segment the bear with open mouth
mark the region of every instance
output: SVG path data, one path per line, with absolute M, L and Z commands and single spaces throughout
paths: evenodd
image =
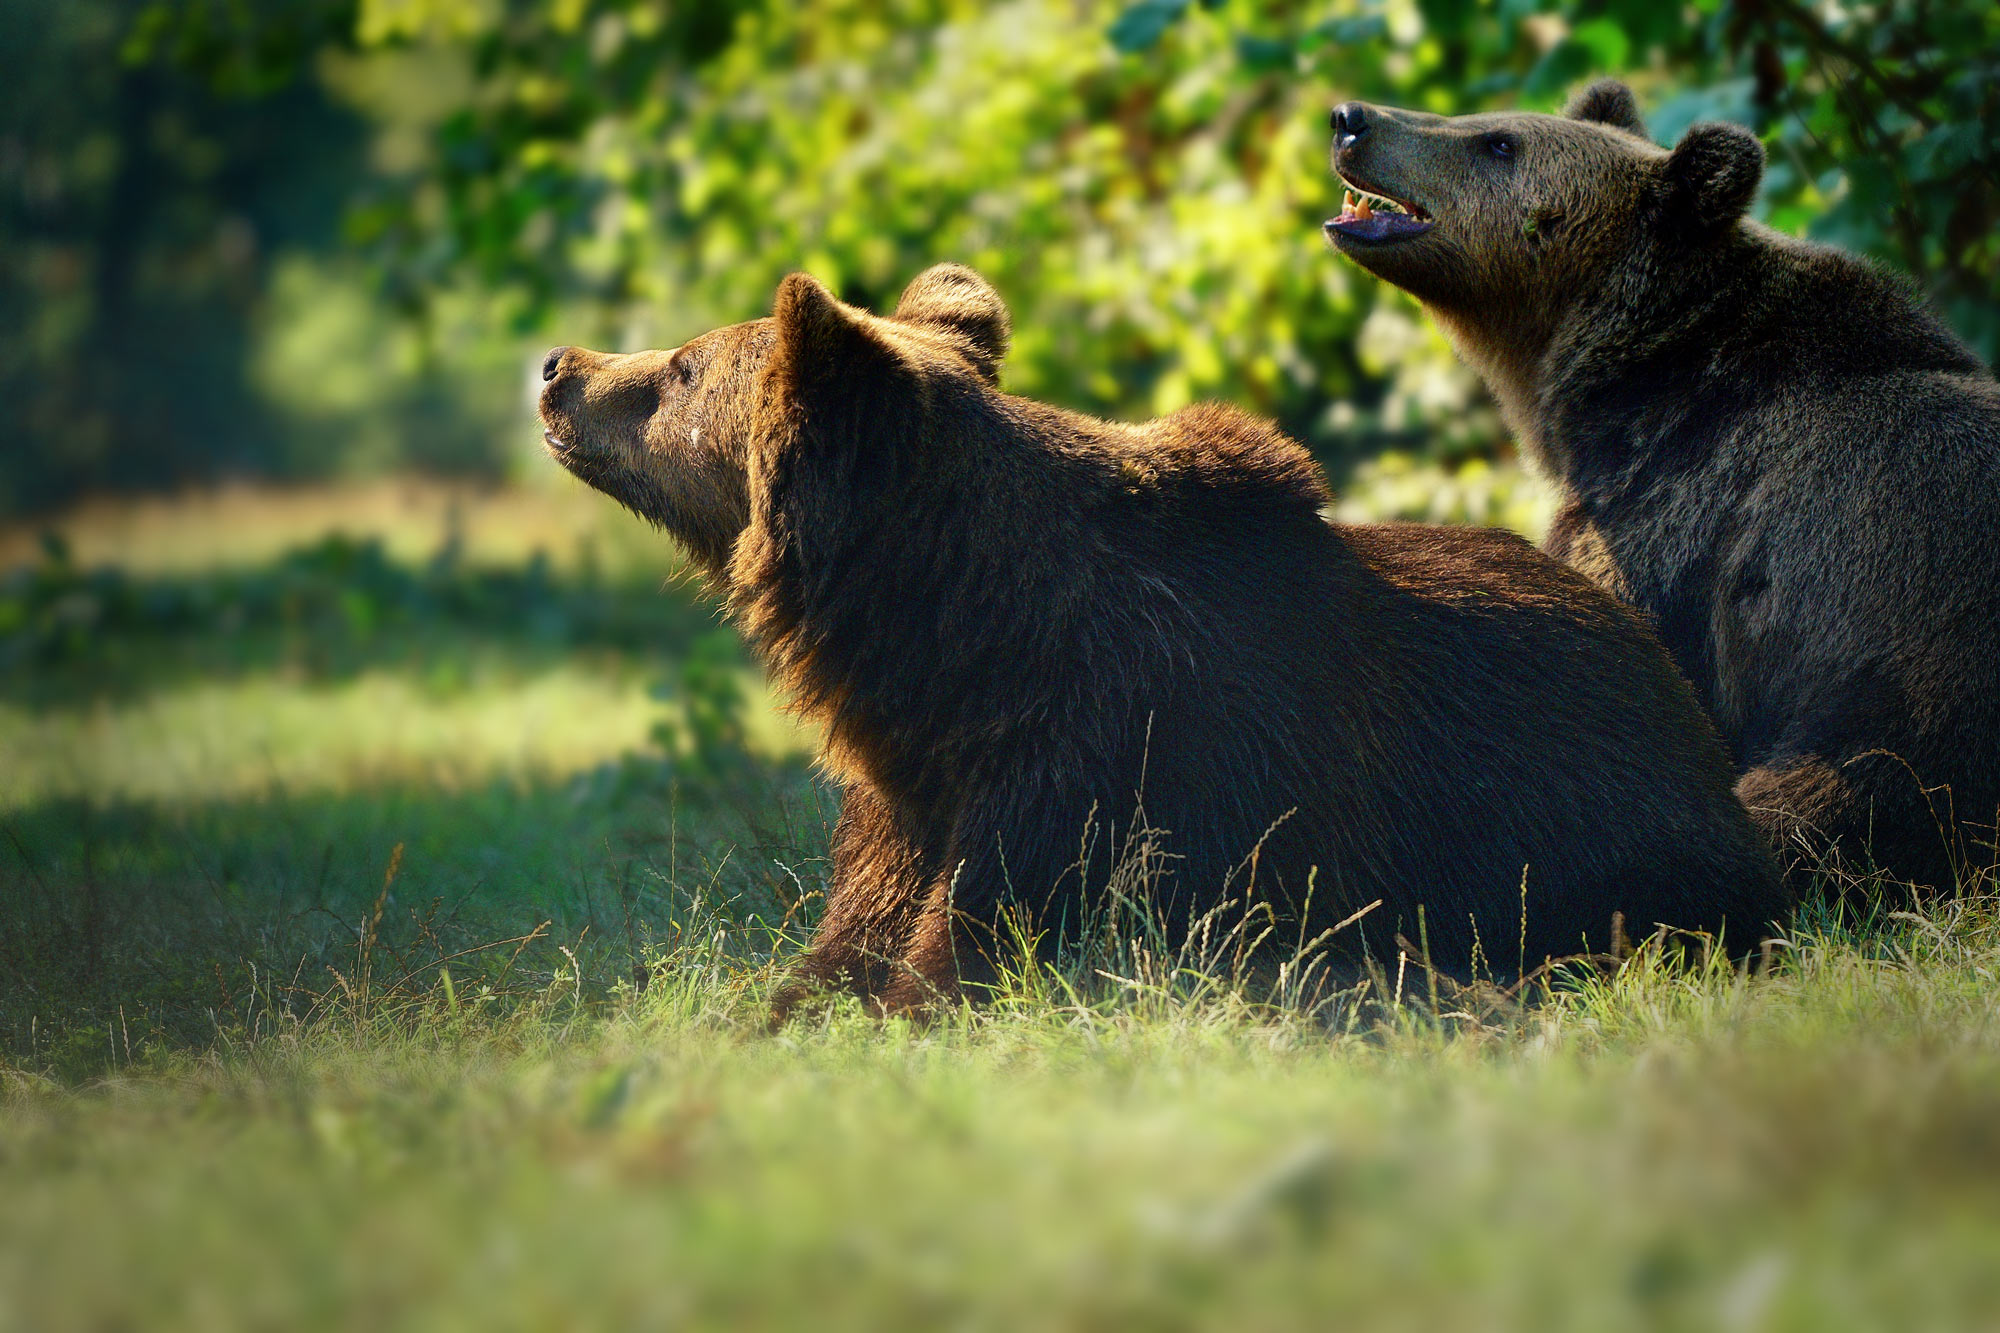
M 1694 124 L 1671 151 L 1652 144 L 1628 88 L 1608 80 L 1583 91 L 1563 116 L 1500 112 L 1450 118 L 1350 101 L 1332 112 L 1333 169 L 1361 197 L 1324 225 L 1330 244 L 1359 265 L 1415 295 L 1493 391 L 1508 425 L 1564 498 L 1546 549 L 1644 611 L 1720 728 L 1739 774 L 1738 791 L 1803 885 L 1830 865 L 1850 872 L 1876 866 L 1905 882 L 1946 891 L 1993 866 L 2000 790 L 2000 388 L 1990 370 L 1895 278 L 1840 250 L 1784 236 L 1748 218 L 1765 160 L 1759 139 L 1734 124 Z
M 812 988 L 849 988 L 885 1011 L 920 1009 L 1012 966 L 1015 941 L 1077 939 L 1122 858 L 1147 848 L 1146 888 L 1169 937 L 1214 911 L 1260 911 L 1286 942 L 1319 937 L 1346 959 L 1422 951 L 1445 972 L 1512 977 L 1550 957 L 1605 949 L 1659 925 L 1719 932 L 1745 952 L 1788 906 L 1772 859 L 1731 790 L 1727 758 L 1684 681 L 1636 614 L 1511 533 L 1399 525 L 1343 528 L 1321 514 L 1331 496 L 1311 456 L 1264 421 L 1208 404 L 1141 425 L 1109 423 L 1001 392 L 996 382 L 1011 328 L 998 294 L 969 269 L 943 264 L 918 276 L 886 319 L 844 304 L 802 273 L 782 282 L 770 317 L 717 330 L 671 350 L 612 355 L 559 347 L 545 362 L 541 411 L 550 451 L 565 467 L 676 536 L 777 683 L 824 732 L 823 766 L 842 790 L 828 906 L 781 1010 Z

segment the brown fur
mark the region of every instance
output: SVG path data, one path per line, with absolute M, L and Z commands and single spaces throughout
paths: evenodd
M 1741 777 L 1738 789 L 1772 839 L 1808 867 L 1830 848 L 1853 866 L 1868 859 L 1920 885 L 1946 886 L 1989 859 L 2000 786 L 2000 391 L 1988 369 L 1896 281 L 1850 255 L 1776 234 L 1743 217 L 1761 179 L 1762 146 L 1744 129 L 1696 124 L 1671 153 L 1650 143 L 1628 90 L 1609 81 L 1585 90 L 1565 117 L 1507 114 L 1451 118 L 1362 106 L 1365 132 L 1335 144 L 1335 168 L 1353 183 L 1418 204 L 1437 220 L 1427 234 L 1378 246 L 1333 236 L 1342 252 L 1421 298 L 1468 362 L 1484 374 L 1514 431 L 1566 494 L 1547 549 L 1645 610 L 1723 732 Z
M 1396 935 L 1427 939 L 1437 964 L 1464 973 L 1482 948 L 1493 973 L 1612 942 L 1612 919 L 1718 930 L 1745 948 L 1785 905 L 1767 854 L 1729 790 L 1728 764 L 1684 683 L 1635 615 L 1509 534 L 1402 526 L 1337 528 L 1320 517 L 1329 495 L 1310 456 L 1263 421 L 1204 405 L 1138 427 L 1102 422 L 998 392 L 992 377 L 1007 345 L 1006 310 L 976 274 L 946 265 L 922 275 L 886 320 L 842 305 L 803 274 L 785 280 L 770 317 L 633 359 L 567 351 L 554 359 L 543 406 L 555 453 L 566 465 L 683 537 L 772 674 L 826 731 L 826 764 L 843 788 L 828 909 L 799 975 L 807 983 L 849 986 L 889 1009 L 914 1007 L 992 972 L 1005 908 L 1072 938 L 1142 814 L 1171 855 L 1153 886 L 1170 932 L 1229 897 L 1268 902 L 1290 940 L 1381 901 L 1339 944 L 1394 957 Z

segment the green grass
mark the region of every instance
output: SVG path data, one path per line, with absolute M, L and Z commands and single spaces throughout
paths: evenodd
M 2000 1294 L 2000 1031 L 1992 1001 L 1995 925 L 1987 917 L 1909 933 L 1873 958 L 1839 937 L 1810 941 L 1770 979 L 1645 967 L 1482 1022 L 1403 1011 L 1350 1035 L 1228 1004 L 1010 1005 L 916 1031 L 838 1011 L 774 1036 L 762 1033 L 759 979 L 695 950 L 661 958 L 648 991 L 585 1004 L 563 976 L 501 1011 L 439 989 L 370 1017 L 341 1007 L 117 1072 L 77 1091 L 15 1076 L 0 1157 L 0 1285 L 20 1327 L 577 1327 L 696 1322 L 715 1326 L 1799 1328 L 1985 1328 Z
M 1231 980 L 1148 955 L 1134 934 L 1017 981 L 997 1002 L 916 1028 L 837 1005 L 770 1033 L 766 1002 L 816 910 L 831 804 L 797 762 L 804 743 L 749 680 L 694 591 L 642 567 L 600 576 L 560 557 L 526 610 L 456 593 L 527 558 L 505 547 L 434 577 L 405 537 L 371 578 L 383 615 L 319 614 L 312 596 L 261 600 L 266 570 L 296 594 L 282 550 L 188 556 L 160 518 L 120 565 L 147 590 L 180 579 L 228 611 L 228 623 L 107 613 L 83 647 L 43 633 L 0 674 L 0 1329 L 758 1327 L 1989 1328 L 2000 1305 L 2000 911 L 1990 897 L 1854 922 L 1811 910 L 1760 974 L 1644 949 L 1611 974 L 1574 969 L 1520 997 L 1431 985 L 1418 968 L 1308 1013 L 1253 1004 Z M 557 637 L 532 629 L 538 608 L 587 606 Z

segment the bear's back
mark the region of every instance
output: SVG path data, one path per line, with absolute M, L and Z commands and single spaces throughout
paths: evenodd
M 1161 674 L 1120 681 L 1120 700 L 1144 705 L 1144 812 L 1170 839 L 1186 901 L 1214 894 L 1256 849 L 1263 894 L 1299 905 L 1311 881 L 1321 913 L 1343 915 L 1379 898 L 1386 904 L 1355 937 L 1379 949 L 1418 935 L 1417 900 L 1438 961 L 1462 967 L 1478 938 L 1538 957 L 1608 943 L 1610 901 L 1637 920 L 1709 926 L 1728 916 L 1747 932 L 1780 913 L 1784 902 L 1769 859 L 1730 792 L 1731 768 L 1690 691 L 1637 615 L 1510 532 L 1405 525 L 1341 526 L 1315 518 L 1301 524 L 1243 523 L 1240 544 L 1213 532 L 1186 551 L 1132 553 L 1132 584 L 1166 589 L 1197 629 L 1156 659 Z M 1091 794 L 1105 810 L 1131 788 Z M 1524 891 L 1529 933 L 1519 936 Z

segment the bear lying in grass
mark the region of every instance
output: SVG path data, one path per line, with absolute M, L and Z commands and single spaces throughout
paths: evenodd
M 1368 269 L 1416 295 L 1492 389 L 1512 430 L 1565 494 L 1548 549 L 1645 611 L 1732 747 L 1740 795 L 1777 844 L 1809 872 L 1830 847 L 1852 868 L 1872 860 L 1901 879 L 1947 889 L 1970 868 L 1989 864 L 2000 788 L 2000 386 L 1978 358 L 1889 275 L 1832 248 L 1790 239 L 1743 217 L 1762 177 L 1763 148 L 1748 130 L 1697 123 L 1671 152 L 1651 144 L 1628 89 L 1607 80 L 1582 93 L 1565 117 L 1508 113 L 1451 118 L 1349 103 L 1334 111 L 1334 168 L 1351 186 L 1403 202 L 1393 211 L 1359 203 L 1326 227 L 1333 244 Z
M 1746 950 L 1786 905 L 1771 857 L 1731 791 L 1727 759 L 1686 685 L 1637 615 L 1513 535 L 1491 530 L 1329 525 L 1326 486 L 1310 456 L 1267 424 L 1221 406 L 1196 406 L 1140 427 L 1106 423 L 998 391 L 1010 320 L 996 293 L 973 272 L 947 264 L 920 275 L 889 319 L 843 305 L 805 274 L 784 280 L 770 317 L 712 332 L 673 350 L 610 356 L 571 348 L 550 353 L 541 407 L 549 449 L 564 466 L 680 539 L 776 680 L 824 730 L 823 764 L 843 790 L 827 910 L 798 975 L 803 985 L 850 987 L 888 1011 L 919 1007 L 993 975 L 1026 921 L 1047 945 L 1077 935 L 1121 855 L 1146 842 L 1154 907 L 1170 936 L 1220 904 L 1266 906 L 1285 939 L 1308 938 L 1373 905 L 1331 947 L 1394 959 L 1400 935 L 1447 972 L 1508 976 L 1545 959 L 1613 946 L 1616 913 L 1635 937 L 1657 924 L 1719 932 Z

